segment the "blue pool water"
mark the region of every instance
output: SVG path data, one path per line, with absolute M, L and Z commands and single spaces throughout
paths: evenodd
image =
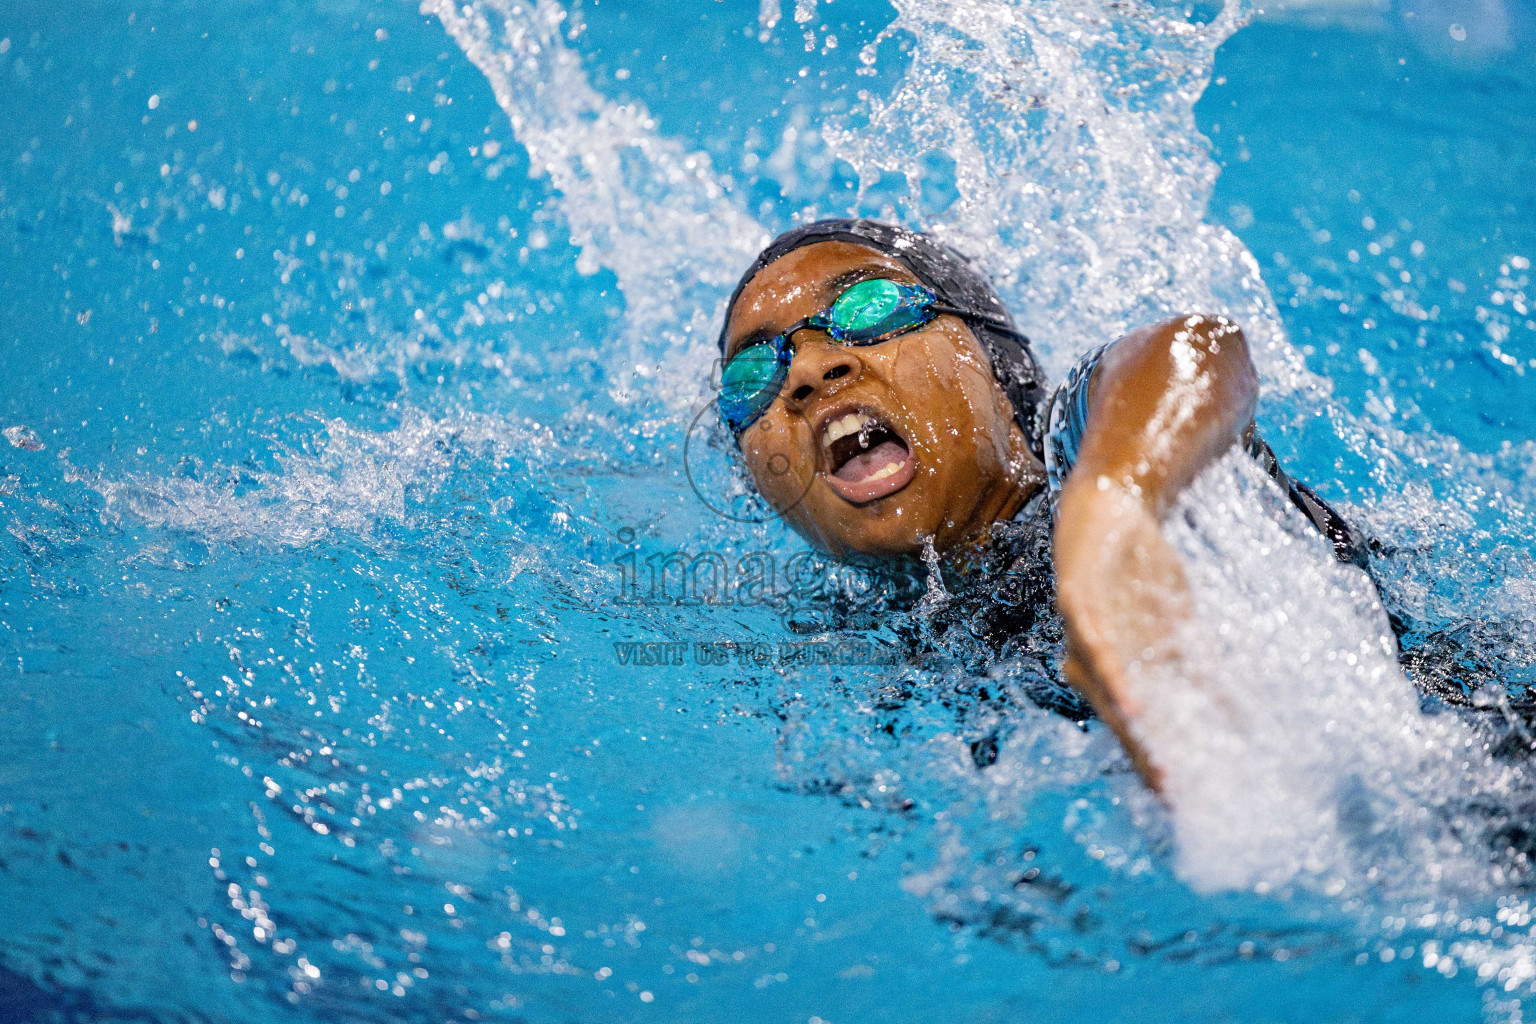
M 145 3 L 128 10 L 37 2 L 0 11 L 0 66 L 9 120 L 0 140 L 0 800 L 0 1018 L 9 1021 L 310 1021 L 1521 1020 L 1536 974 L 1529 880 L 1489 865 L 1456 806 L 1527 818 L 1529 779 L 1470 753 L 1455 715 L 1421 716 L 1389 666 L 1363 691 L 1325 666 L 1369 664 L 1370 618 L 1319 619 L 1335 583 L 1295 553 L 1293 621 L 1237 629 L 1277 638 L 1261 667 L 1235 645 L 1252 758 L 1218 760 L 1230 723 L 1204 717 L 1171 751 L 1191 788 L 1173 811 L 1149 802 L 1102 730 L 1080 731 L 1017 697 L 1012 666 L 784 664 L 784 607 L 634 600 L 653 557 L 765 553 L 785 575 L 804 546 L 777 524 L 741 525 L 708 508 L 750 506 L 705 435 L 694 443 L 720 300 L 761 240 L 800 217 L 860 211 L 934 226 L 986 258 L 1055 373 L 1089 344 L 1163 312 L 1216 305 L 1244 320 L 1266 383 L 1260 426 L 1291 469 L 1352 511 L 1397 553 L 1381 569 L 1389 590 L 1426 622 L 1533 618 L 1536 473 L 1536 105 L 1527 7 L 1308 5 L 1251 24 L 1244 8 L 868 0 L 679 2 Z M 1536 645 L 1518 628 L 1488 655 L 1528 682 Z M 683 665 L 653 665 L 630 644 L 679 644 Z M 1250 594 L 1211 570 L 1208 589 L 1230 609 Z M 1220 549 L 1192 525 L 1180 543 Z

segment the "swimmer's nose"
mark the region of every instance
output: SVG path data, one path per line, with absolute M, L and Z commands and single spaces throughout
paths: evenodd
M 786 401 L 790 408 L 797 411 L 820 395 L 838 390 L 859 377 L 859 364 L 848 347 L 819 340 L 812 340 L 806 335 L 802 335 L 788 372 L 783 390 Z

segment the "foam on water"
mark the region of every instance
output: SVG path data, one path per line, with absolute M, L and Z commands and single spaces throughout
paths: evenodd
M 515 455 L 523 472 L 536 472 L 538 456 L 554 448 L 549 429 L 482 414 L 466 413 L 436 419 L 415 408 L 405 408 L 400 427 L 383 432 L 358 429 L 336 419 L 302 441 L 303 448 L 278 450 L 271 470 L 216 466 L 181 476 L 140 475 L 109 479 L 71 468 L 74 476 L 95 488 L 106 501 L 102 512 L 116 521 L 127 515 L 147 525 L 191 532 L 211 543 L 234 544 L 246 541 L 305 548 L 338 534 L 386 545 L 393 529 L 413 526 L 459 462 L 476 460 L 494 467 Z

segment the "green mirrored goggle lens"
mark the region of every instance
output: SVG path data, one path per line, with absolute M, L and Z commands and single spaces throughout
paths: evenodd
M 901 305 L 903 298 L 902 291 L 896 283 L 888 280 L 869 280 L 854 285 L 843 293 L 828 311 L 828 317 L 837 327 L 849 332 L 863 332 L 875 327 L 886 319 Z
M 883 279 L 875 279 L 854 284 L 823 314 L 830 333 L 840 341 L 857 343 L 875 340 L 919 326 L 932 319 L 933 294 L 926 289 Z

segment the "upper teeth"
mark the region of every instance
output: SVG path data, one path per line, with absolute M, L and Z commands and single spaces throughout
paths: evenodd
M 841 438 L 853 434 L 859 433 L 868 426 L 873 426 L 875 421 L 866 418 L 857 413 L 850 413 L 830 422 L 825 429 L 824 438 L 824 445 L 828 447 Z

